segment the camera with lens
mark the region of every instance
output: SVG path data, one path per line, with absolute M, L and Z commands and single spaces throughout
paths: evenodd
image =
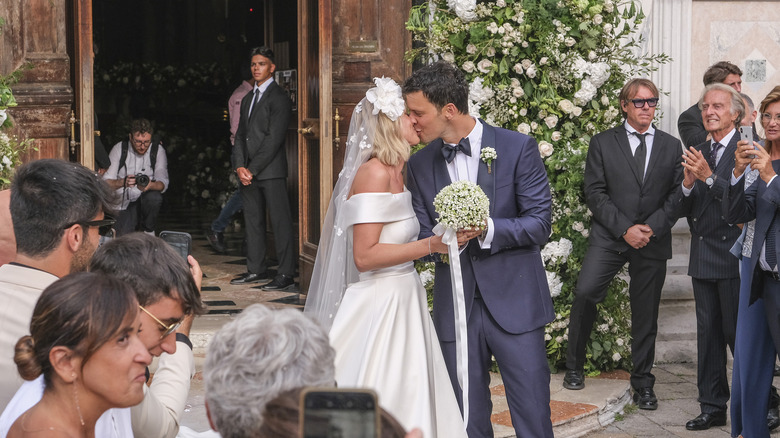
M 140 189 L 144 189 L 150 182 L 150 178 L 148 175 L 140 174 L 136 174 L 135 177 L 136 186 Z

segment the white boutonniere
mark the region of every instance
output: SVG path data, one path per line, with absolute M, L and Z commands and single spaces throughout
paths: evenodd
M 491 147 L 482 148 L 480 154 L 481 160 L 487 164 L 488 173 L 491 173 L 491 165 L 493 160 L 497 158 L 497 154 L 495 149 Z

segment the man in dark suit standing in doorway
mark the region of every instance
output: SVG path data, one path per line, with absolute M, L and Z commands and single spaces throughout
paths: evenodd
M 723 193 L 728 187 L 736 149 L 740 137 L 736 130 L 745 114 L 744 100 L 733 88 L 721 83 L 713 83 L 706 87 L 698 103 L 704 125 L 711 139 L 689 149 L 683 162 L 684 173 L 681 216 L 686 216 L 691 232 L 690 256 L 688 273 L 691 277 L 696 307 L 697 327 L 697 382 L 701 414 L 685 424 L 688 430 L 706 430 L 713 426 L 723 426 L 727 423 L 726 410 L 729 395 L 726 362 L 726 346 L 730 348 L 733 355 L 736 332 L 740 281 L 738 260 L 728 251 L 741 233 L 740 228 L 725 221 L 722 205 Z
M 667 259 L 671 258 L 671 228 L 676 221 L 682 182 L 681 147 L 679 140 L 655 128 L 652 123 L 659 96 L 656 86 L 648 79 L 632 79 L 622 89 L 619 96 L 621 108 L 626 117 L 625 123 L 596 135 L 590 142 L 584 178 L 586 203 L 593 216 L 588 249 L 578 279 L 570 318 L 564 387 L 573 390 L 584 389 L 584 368 L 587 345 L 596 316 L 596 305 L 605 298 L 608 285 L 625 264 L 629 264 L 630 285 L 629 290 L 632 314 L 632 351 L 633 367 L 631 378 L 635 401 L 640 409 L 657 409 L 657 400 L 653 388 L 655 379 L 651 371 L 654 359 L 658 309 L 665 276 Z
M 286 185 L 287 163 L 285 146 L 285 134 L 288 127 L 292 104 L 288 96 L 273 78 L 275 68 L 273 51 L 266 47 L 259 47 L 251 50 L 251 70 L 254 83 L 253 90 L 244 97 L 241 103 L 239 126 L 235 138 L 232 161 L 241 184 L 247 240 L 247 273 L 230 283 L 239 285 L 265 282 L 264 290 L 289 290 L 294 287 L 295 261 L 292 222 Z M 268 273 L 265 238 L 266 230 L 266 208 L 274 231 L 274 241 L 279 264 L 278 274 L 272 280 Z

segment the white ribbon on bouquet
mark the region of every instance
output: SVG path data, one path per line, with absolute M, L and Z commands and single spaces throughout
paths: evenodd
M 469 415 L 468 348 L 467 323 L 464 290 L 457 237 L 457 230 L 446 227 L 438 223 L 432 230 L 436 235 L 442 235 L 442 242 L 448 246 L 448 251 L 452 289 L 456 342 L 456 373 L 462 392 L 463 413 L 464 427 L 467 426 Z

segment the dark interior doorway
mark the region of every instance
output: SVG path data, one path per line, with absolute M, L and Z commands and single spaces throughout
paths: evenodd
M 236 187 L 231 181 L 229 161 L 230 150 L 227 101 L 234 89 L 249 76 L 248 52 L 252 47 L 267 45 L 275 50 L 277 70 L 297 69 L 297 3 L 287 0 L 202 0 L 195 2 L 184 0 L 93 0 L 93 14 L 95 106 L 103 142 L 108 149 L 126 137 L 130 119 L 142 117 L 152 120 L 169 156 L 170 187 L 166 201 L 216 210 Z

